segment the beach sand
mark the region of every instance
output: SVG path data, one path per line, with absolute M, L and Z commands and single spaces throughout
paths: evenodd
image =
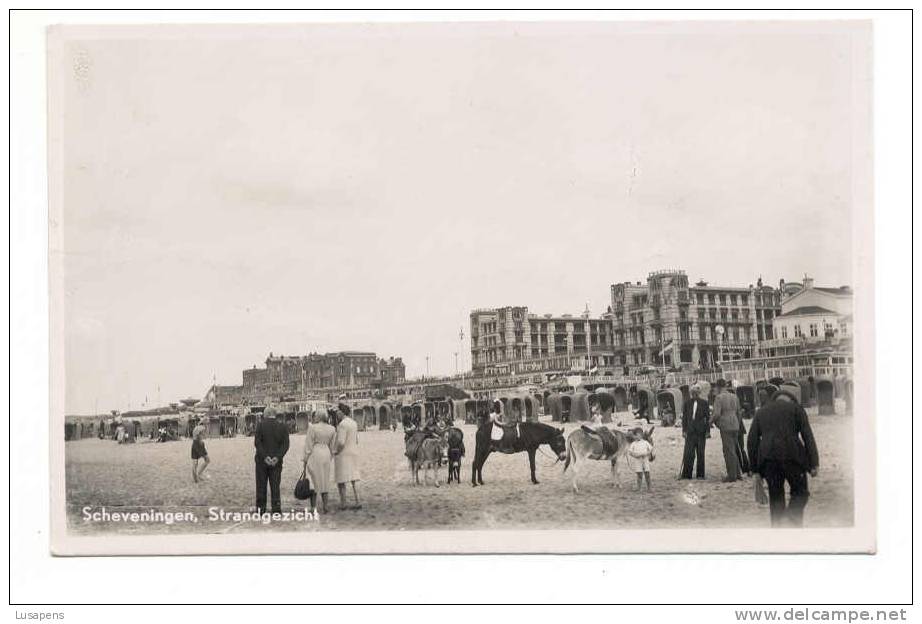
M 570 477 L 546 446 L 537 457 L 538 486 L 529 481 L 527 454 L 491 454 L 482 472 L 486 486 L 473 488 L 470 483 L 475 427 L 463 424 L 467 454 L 462 462 L 462 483 L 446 485 L 447 471 L 440 470 L 441 487 L 413 485 L 406 463 L 402 431 L 366 431 L 359 434 L 362 509 L 337 511 L 338 494 L 329 495 L 333 512 L 314 522 L 259 523 L 209 520 L 209 507 L 237 513 L 252 510 L 254 501 L 253 437 L 205 440 L 211 461 L 206 482 L 191 482 L 190 441 L 118 445 L 114 441 L 90 439 L 66 443 L 66 487 L 69 531 L 75 535 L 327 530 L 449 530 L 453 529 L 668 528 L 769 527 L 768 508 L 755 503 L 751 481 L 722 484 L 725 475 L 719 435 L 714 429 L 706 448 L 707 480 L 677 481 L 683 445 L 680 428 L 655 428 L 656 459 L 652 464 L 653 492 L 633 491 L 634 477 L 626 465 L 621 467 L 622 489 L 613 488 L 608 462 L 594 461 L 582 471 L 579 494 L 573 493 Z M 819 477 L 810 480 L 811 497 L 804 516 L 806 527 L 844 527 L 853 523 L 852 420 L 851 416 L 812 416 L 811 421 L 819 448 L 821 467 Z M 85 522 L 83 507 L 93 510 L 191 512 L 198 522 Z M 293 497 L 293 490 L 301 470 L 304 435 L 292 435 L 290 451 L 285 459 L 281 489 L 283 510 L 301 509 L 306 505 Z M 636 423 L 622 420 L 624 429 Z M 567 424 L 567 434 L 578 425 Z

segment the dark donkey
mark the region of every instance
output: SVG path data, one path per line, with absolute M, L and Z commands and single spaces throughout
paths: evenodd
M 515 426 L 503 427 L 504 435 L 501 440 L 491 440 L 492 427 L 502 427 L 491 420 L 482 420 L 478 427 L 475 439 L 476 443 L 474 459 L 472 465 L 472 486 L 483 485 L 482 467 L 491 452 L 511 453 L 528 452 L 531 480 L 533 484 L 538 484 L 535 473 L 535 454 L 541 444 L 549 445 L 560 461 L 566 459 L 566 445 L 562 430 L 543 423 L 533 422 L 522 422 Z
M 448 483 L 456 482 L 460 483 L 461 458 L 465 455 L 465 448 L 463 440 L 463 431 L 456 427 L 450 427 L 447 431 L 447 439 L 448 449 L 447 453 L 448 463 Z

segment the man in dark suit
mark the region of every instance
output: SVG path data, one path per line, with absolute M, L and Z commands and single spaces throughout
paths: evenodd
M 765 478 L 768 487 L 771 523 L 773 527 L 785 525 L 802 526 L 804 508 L 809 497 L 807 473 L 816 476 L 819 463 L 817 447 L 806 413 L 792 394 L 782 389 L 757 411 L 751 425 L 747 441 L 751 466 L 758 478 Z M 790 488 L 790 501 L 786 504 L 784 486 L 786 480 Z
M 681 479 L 692 479 L 692 469 L 696 464 L 696 475 L 698 479 L 705 479 L 705 450 L 706 440 L 709 430 L 710 413 L 708 401 L 700 398 L 700 389 L 699 385 L 693 385 L 689 390 L 691 398 L 683 407 L 682 427 L 685 440 Z
M 288 428 L 276 419 L 276 410 L 269 406 L 263 413 L 263 417 L 256 430 L 254 440 L 256 449 L 255 462 L 256 490 L 256 503 L 257 511 L 261 514 L 266 512 L 267 492 L 267 481 L 271 492 L 272 513 L 281 513 L 280 490 L 280 485 L 283 463 L 283 458 L 289 448 L 289 435 Z

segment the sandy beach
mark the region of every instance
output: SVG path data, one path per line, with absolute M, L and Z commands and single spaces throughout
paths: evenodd
M 470 468 L 474 445 L 474 426 L 463 425 L 467 454 L 462 463 L 462 483 L 446 484 L 447 472 L 440 470 L 441 486 L 413 486 L 404 456 L 403 431 L 366 431 L 359 434 L 362 509 L 338 511 L 338 496 L 331 493 L 332 512 L 315 521 L 263 524 L 211 519 L 209 511 L 217 508 L 229 513 L 251 511 L 254 502 L 253 437 L 205 440 L 211 460 L 208 480 L 193 484 L 190 472 L 190 441 L 118 445 L 114 441 L 90 439 L 66 443 L 66 485 L 69 529 L 73 534 L 128 533 L 161 533 L 323 530 L 397 530 L 615 528 L 769 527 L 768 509 L 755 503 L 750 480 L 725 485 L 719 437 L 715 430 L 706 447 L 707 480 L 677 481 L 683 443 L 680 428 L 655 428 L 656 459 L 652 465 L 653 492 L 633 492 L 634 478 L 626 465 L 621 468 L 622 489 L 614 488 L 607 462 L 595 461 L 582 471 L 579 494 L 573 492 L 570 477 L 545 446 L 537 457 L 538 486 L 529 483 L 527 455 L 491 455 L 483 469 L 485 487 L 470 486 Z M 811 496 L 805 515 L 806 527 L 843 527 L 853 523 L 852 417 L 812 415 L 811 420 L 819 448 L 821 465 L 819 476 L 810 482 Z M 188 512 L 196 521 L 169 524 L 162 522 L 84 521 L 85 507 L 94 510 Z M 306 505 L 292 496 L 300 472 L 304 435 L 293 435 L 285 461 L 281 489 L 283 510 L 301 510 Z M 567 434 L 577 425 L 567 424 Z M 623 428 L 635 423 L 622 421 Z

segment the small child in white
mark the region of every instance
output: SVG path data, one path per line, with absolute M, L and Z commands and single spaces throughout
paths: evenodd
M 637 481 L 636 482 L 635 491 L 640 491 L 643 482 L 646 481 L 647 491 L 652 489 L 649 464 L 654 458 L 654 453 L 653 446 L 645 437 L 642 428 L 638 427 L 632 431 L 634 441 L 628 446 L 628 463 L 630 467 L 636 474 Z

